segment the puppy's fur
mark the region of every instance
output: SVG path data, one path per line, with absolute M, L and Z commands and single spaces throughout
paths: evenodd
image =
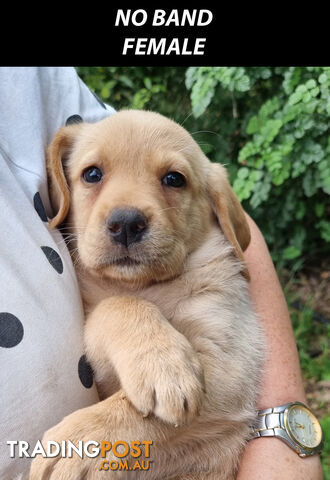
M 56 213 L 50 224 L 54 228 L 66 219 L 71 235 L 72 250 L 87 316 L 85 330 L 86 351 L 103 399 L 100 403 L 73 413 L 45 434 L 44 440 L 78 440 L 115 441 L 152 440 L 150 470 L 141 472 L 99 471 L 100 458 L 45 459 L 37 457 L 32 466 L 30 480 L 61 480 L 125 478 L 166 479 L 233 479 L 254 418 L 261 362 L 262 342 L 257 320 L 250 306 L 242 253 L 249 243 L 250 235 L 244 213 L 228 182 L 224 167 L 209 161 L 189 134 L 180 126 L 156 113 L 137 111 L 122 111 L 96 124 L 82 124 L 65 127 L 58 132 L 49 148 L 48 163 L 52 203 Z M 137 208 L 148 220 L 148 227 L 141 240 L 126 247 L 114 241 L 108 231 L 108 218 L 116 208 Z M 169 172 L 181 172 L 187 185 L 177 188 L 164 185 L 161 180 Z M 97 166 L 103 171 L 103 179 L 97 183 L 86 183 L 81 174 L 89 166 Z

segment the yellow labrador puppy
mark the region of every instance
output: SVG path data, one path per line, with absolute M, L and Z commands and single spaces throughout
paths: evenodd
M 150 458 L 150 467 L 147 471 L 100 470 L 101 457 L 45 458 L 39 456 L 33 461 L 30 480 L 92 480 L 116 478 L 225 480 L 234 479 L 242 449 L 248 439 L 255 414 L 255 404 L 260 374 L 262 342 L 257 320 L 250 305 L 242 252 L 249 245 L 250 236 L 244 213 L 228 182 L 224 167 L 209 161 L 189 134 L 182 127 L 158 114 L 144 111 L 122 111 L 96 124 L 83 123 L 62 128 L 49 147 L 48 160 L 52 204 L 56 212 L 50 227 L 56 227 L 67 219 L 74 241 L 73 254 L 86 312 L 85 339 L 87 356 L 94 370 L 102 402 L 72 413 L 45 434 L 44 441 L 125 441 L 153 441 L 148 456 L 144 450 L 142 458 Z M 137 460 L 127 454 L 128 466 Z M 115 459 L 110 450 L 106 459 Z

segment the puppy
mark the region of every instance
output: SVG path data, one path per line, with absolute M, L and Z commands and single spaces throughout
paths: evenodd
M 51 201 L 56 213 L 50 224 L 53 228 L 67 220 L 71 233 L 71 246 L 86 313 L 85 337 L 86 353 L 93 368 L 102 402 L 72 413 L 46 433 L 43 440 L 99 441 L 153 441 L 150 451 L 150 468 L 146 471 L 103 471 L 99 469 L 102 458 L 35 458 L 29 480 L 62 480 L 126 478 L 200 480 L 231 480 L 235 478 L 240 455 L 249 436 L 254 417 L 262 357 L 262 336 L 249 301 L 243 253 L 251 238 L 244 213 L 228 182 L 224 167 L 209 161 L 189 134 L 182 127 L 158 114 L 144 111 L 121 111 L 96 124 L 83 123 L 62 128 L 49 146 L 48 157 Z M 137 460 L 127 455 L 128 465 Z

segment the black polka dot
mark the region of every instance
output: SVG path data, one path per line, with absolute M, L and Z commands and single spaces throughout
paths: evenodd
M 93 371 L 90 365 L 87 360 L 85 355 L 82 355 L 80 359 L 79 360 L 78 367 L 78 371 L 79 377 L 81 382 L 85 388 L 91 388 L 93 384 Z
M 0 347 L 9 348 L 15 347 L 17 345 L 21 342 L 24 334 L 24 329 L 22 324 L 20 320 L 14 315 L 10 313 L 6 312 L 0 312 Z
M 76 114 L 71 116 L 66 120 L 66 126 L 74 124 L 82 123 L 83 121 L 82 117 L 80 115 Z
M 59 255 L 55 250 L 50 247 L 46 246 L 41 246 L 41 248 L 49 262 L 58 273 L 61 274 L 63 273 L 63 263 Z
M 34 203 L 34 207 L 42 221 L 46 222 L 48 221 L 44 206 L 39 192 L 37 192 L 34 196 L 33 201 Z

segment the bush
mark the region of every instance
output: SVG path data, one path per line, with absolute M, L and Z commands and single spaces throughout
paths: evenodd
M 116 108 L 146 108 L 158 111 L 181 123 L 192 133 L 210 159 L 227 165 L 233 186 L 246 211 L 256 220 L 266 239 L 278 267 L 288 264 L 297 269 L 306 261 L 317 262 L 329 253 L 330 235 L 329 209 L 330 179 L 330 151 L 329 128 L 330 106 L 330 67 L 192 67 L 187 69 L 182 67 L 79 67 L 78 72 L 91 89 Z

